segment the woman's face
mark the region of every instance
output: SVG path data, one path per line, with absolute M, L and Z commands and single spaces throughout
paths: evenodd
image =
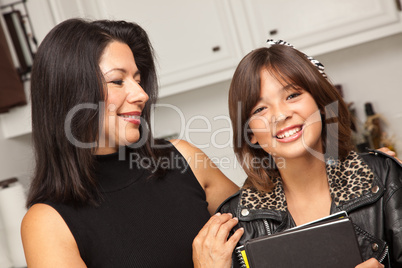
M 109 154 L 117 151 L 118 146 L 128 145 L 139 140 L 140 136 L 139 130 L 141 113 L 148 99 L 148 96 L 140 85 L 141 77 L 135 62 L 134 56 L 127 44 L 114 41 L 106 47 L 101 57 L 99 65 L 107 86 L 107 93 L 104 110 L 104 120 L 103 127 L 99 141 L 99 148 L 96 154 Z
M 287 159 L 293 159 L 306 156 L 306 153 L 318 153 L 322 154 L 323 150 L 321 137 L 322 127 L 320 112 L 316 103 L 310 93 L 303 89 L 279 81 L 265 69 L 262 69 L 260 74 L 261 80 L 261 86 L 260 99 L 252 109 L 249 124 L 252 134 L 250 141 L 254 144 L 258 143 L 263 149 L 275 158 L 280 157 Z

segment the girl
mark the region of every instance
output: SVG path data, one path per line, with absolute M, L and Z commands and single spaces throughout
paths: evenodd
M 280 232 L 340 211 L 346 211 L 351 218 L 354 225 L 362 257 L 364 262 L 357 267 L 402 267 L 402 171 L 400 163 L 391 157 L 378 151 L 359 155 L 353 151 L 348 110 L 340 95 L 325 75 L 323 66 L 317 61 L 295 49 L 287 42 L 269 40 L 270 47 L 257 49 L 245 56 L 236 69 L 230 88 L 229 97 L 229 108 L 233 127 L 235 152 L 248 177 L 242 189 L 223 203 L 218 210 L 221 213 L 229 213 L 237 217 L 239 222 L 232 231 L 244 229 L 244 234 L 237 245 L 242 245 L 249 239 Z M 226 242 L 227 227 L 218 222 L 210 221 L 201 231 L 193 245 L 196 258 L 200 267 L 205 263 L 212 267 L 216 263 L 224 263 L 225 267 L 231 267 L 227 252 L 231 250 L 231 243 Z M 233 253 L 233 267 L 241 267 L 237 256 Z

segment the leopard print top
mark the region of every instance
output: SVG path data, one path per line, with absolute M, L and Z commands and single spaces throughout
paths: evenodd
M 371 190 L 374 178 L 374 174 L 368 166 L 363 161 L 356 152 L 352 151 L 344 161 L 337 161 L 333 164 L 326 166 L 331 197 L 337 206 L 356 198 L 360 197 L 366 194 Z M 286 211 L 287 205 L 281 178 L 278 177 L 273 180 L 274 188 L 271 192 L 262 192 L 252 189 L 242 189 L 240 200 L 240 206 L 250 209 L 265 209 L 282 211 Z

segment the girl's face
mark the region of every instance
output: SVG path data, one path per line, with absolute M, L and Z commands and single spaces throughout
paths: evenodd
M 262 69 L 260 74 L 261 80 L 261 86 L 260 99 L 252 109 L 249 121 L 249 126 L 252 131 L 251 139 L 250 141 L 254 144 L 258 143 L 264 150 L 275 158 L 280 157 L 287 159 L 294 159 L 306 156 L 307 153 L 323 153 L 323 148 L 321 136 L 322 128 L 321 116 L 317 105 L 310 93 L 305 90 L 294 85 L 283 83 L 273 76 L 266 69 Z
M 107 85 L 107 95 L 104 110 L 104 118 L 103 129 L 99 141 L 99 148 L 96 154 L 109 154 L 117 151 L 118 146 L 128 145 L 139 140 L 140 136 L 139 130 L 141 113 L 148 99 L 148 96 L 140 85 L 141 77 L 135 62 L 134 56 L 127 44 L 114 41 L 106 47 L 101 57 L 99 65 Z

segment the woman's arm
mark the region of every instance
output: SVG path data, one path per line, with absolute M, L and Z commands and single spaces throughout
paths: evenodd
M 206 194 L 206 198 L 208 203 L 208 209 L 211 215 L 213 215 L 220 204 L 227 198 L 239 190 L 239 187 L 226 177 L 212 161 L 198 148 L 183 140 L 172 140 L 171 142 L 187 161 L 190 167 Z
M 383 147 L 378 149 L 377 150 L 385 153 L 393 157 L 401 163 L 402 163 L 402 160 L 396 157 L 396 153 L 388 148 L 387 147 Z
M 77 245 L 73 236 L 68 227 L 60 215 L 50 206 L 43 204 L 36 204 L 29 209 L 22 222 L 21 227 L 21 232 L 26 261 L 29 268 L 52 268 L 56 267 L 63 268 L 68 268 L 73 267 L 82 268 L 86 266 L 81 257 Z

